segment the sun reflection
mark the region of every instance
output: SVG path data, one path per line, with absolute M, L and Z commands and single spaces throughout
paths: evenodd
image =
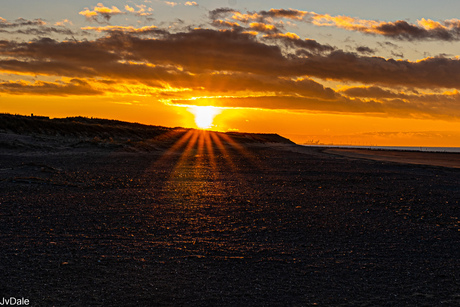
M 166 237 L 158 237 L 156 244 L 176 249 L 178 257 L 222 257 L 226 259 L 236 257 L 244 258 L 247 250 L 253 246 L 251 241 L 244 243 L 236 242 L 230 243 L 222 242 L 220 237 L 216 233 L 230 234 L 240 227 L 238 220 L 233 218 L 254 204 L 249 204 L 243 192 L 246 186 L 251 184 L 248 180 L 246 172 L 256 170 L 258 176 L 268 168 L 259 169 L 259 156 L 252 151 L 251 140 L 243 135 L 228 133 L 195 129 L 178 129 L 154 138 L 158 141 L 159 155 L 149 167 L 150 169 L 145 175 L 152 179 L 152 203 L 160 205 L 158 214 L 163 215 L 165 223 L 161 227 L 179 229 Z
M 187 108 L 189 111 L 194 114 L 195 118 L 195 122 L 198 128 L 203 129 L 208 129 L 212 127 L 213 121 L 215 116 L 221 113 L 221 109 L 211 106 L 195 106 Z

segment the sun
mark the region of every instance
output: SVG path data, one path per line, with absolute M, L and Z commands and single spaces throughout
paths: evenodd
M 195 122 L 198 128 L 203 129 L 208 129 L 212 127 L 213 121 L 215 116 L 221 113 L 221 109 L 211 106 L 195 106 L 189 108 L 190 112 L 194 114 L 195 116 Z

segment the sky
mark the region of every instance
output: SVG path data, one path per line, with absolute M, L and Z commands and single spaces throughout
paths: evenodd
M 105 118 L 173 127 L 201 127 L 199 120 L 212 130 L 269 133 L 278 133 L 298 143 L 409 146 L 460 146 L 460 15 L 460 0 L 377 1 L 361 0 L 337 1 L 243 1 L 233 0 L 176 2 L 159 0 L 115 1 L 26 0 L 10 1 L 0 0 L 0 113 L 33 114 L 55 117 L 82 116 Z

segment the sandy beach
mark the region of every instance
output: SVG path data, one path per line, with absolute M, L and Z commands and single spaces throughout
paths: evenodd
M 456 153 L 420 152 L 414 151 L 383 150 L 352 149 L 327 149 L 326 152 L 354 158 L 361 158 L 370 159 L 378 161 L 382 161 L 402 163 L 447 167 L 456 168 L 460 168 L 460 154 Z
M 3 137 L 0 155 L 0 237 L 1 292 L 3 296 L 29 299 L 32 306 L 244 306 L 452 306 L 460 304 L 460 226 L 459 222 L 460 172 L 455 168 L 444 168 L 361 159 L 318 149 L 308 149 L 289 144 L 262 142 L 258 137 L 185 132 L 174 141 L 123 148 L 99 142 L 75 143 L 67 138 L 31 135 Z

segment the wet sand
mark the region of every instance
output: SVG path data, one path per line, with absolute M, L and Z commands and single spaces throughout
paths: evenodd
M 387 161 L 391 162 L 415 164 L 447 167 L 460 168 L 460 153 L 443 153 L 427 152 L 407 151 L 385 150 L 350 149 L 327 149 L 326 152 L 354 158 L 364 158 L 379 161 Z
M 126 152 L 116 148 L 85 145 L 64 150 L 43 146 L 31 148 L 13 147 L 0 150 L 0 244 L 1 292 L 4 297 L 28 298 L 33 306 L 287 306 L 452 306 L 460 304 L 460 226 L 459 221 L 460 173 L 458 169 L 392 163 L 339 156 L 319 149 L 306 149 L 299 146 L 234 142 L 229 138 L 201 134 L 182 142 L 149 147 L 149 151 Z

